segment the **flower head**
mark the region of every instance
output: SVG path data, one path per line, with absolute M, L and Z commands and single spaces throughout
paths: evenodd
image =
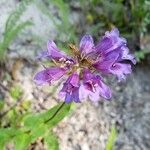
M 52 67 L 45 68 L 40 72 L 35 75 L 34 80 L 40 85 L 47 83 L 51 84 L 52 82 L 59 79 L 63 76 L 69 75 L 67 80 L 63 83 L 63 87 L 60 92 L 61 96 L 65 97 L 65 102 L 68 103 L 72 101 L 76 102 L 80 102 L 84 99 L 88 98 L 95 102 L 99 101 L 102 96 L 105 99 L 110 99 L 112 96 L 110 88 L 104 83 L 102 76 L 103 75 L 111 74 L 116 76 L 119 81 L 125 80 L 127 75 L 131 73 L 131 65 L 128 63 L 124 63 L 125 61 L 129 61 L 136 65 L 135 57 L 131 54 L 129 52 L 126 39 L 119 36 L 119 32 L 117 28 L 113 28 L 109 33 L 108 30 L 99 42 L 95 46 L 92 36 L 88 35 L 83 36 L 81 40 L 78 49 L 75 45 L 69 44 L 72 54 L 72 58 L 57 48 L 56 44 L 52 41 L 49 41 L 47 45 L 47 50 L 42 52 L 39 56 L 39 59 L 45 58 L 54 63 Z

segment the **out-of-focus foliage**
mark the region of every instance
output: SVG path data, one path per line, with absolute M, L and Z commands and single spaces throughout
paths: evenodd
M 52 150 L 59 150 L 59 143 L 57 137 L 51 132 L 50 131 L 47 135 L 46 134 L 44 138 L 44 142 L 47 146 L 47 149 Z
M 13 143 L 15 147 L 15 150 L 26 150 L 30 144 L 35 142 L 39 137 L 44 140 L 44 141 L 47 145 L 48 148 L 54 150 L 58 150 L 58 144 L 57 137 L 52 133 L 51 129 L 56 125 L 67 115 L 68 115 L 71 105 L 72 104 L 67 104 L 61 103 L 48 110 L 47 112 L 39 114 L 27 113 L 21 116 L 22 117 L 18 119 L 17 109 L 16 111 L 15 108 L 14 109 L 10 111 L 14 111 L 15 109 L 16 113 L 14 118 L 13 116 L 13 124 L 9 127 L 0 129 L 0 145 L 1 149 L 5 149 L 6 145 L 6 144 Z
M 47 0 L 43 1 L 36 1 L 36 4 L 39 9 L 40 11 L 41 9 L 41 12 L 45 15 L 53 22 L 57 29 L 57 35 L 58 39 L 57 40 L 65 41 L 69 41 L 76 42 L 77 39 L 75 34 L 76 30 L 76 27 L 71 24 L 70 19 L 70 11 L 71 11 L 69 7 L 69 3 L 67 3 L 62 0 Z M 58 16 L 55 15 L 49 11 L 49 6 L 50 6 L 52 5 L 58 9 Z
M 146 55 L 150 53 L 150 48 L 148 49 L 144 49 L 140 51 L 136 52 L 135 51 L 135 55 L 136 57 L 138 62 L 140 62 L 144 59 Z
M 24 1 L 20 2 L 19 6 L 14 10 L 8 18 L 6 22 L 5 29 L 2 42 L 0 44 L 0 58 L 1 60 L 5 58 L 5 54 L 7 49 L 11 43 L 20 32 L 27 27 L 32 25 L 33 23 L 30 21 L 29 20 L 24 22 L 19 22 L 22 15 L 25 11 L 28 5 L 29 5 L 35 0 L 22 0 Z
M 15 86 L 10 89 L 10 93 L 13 99 L 16 100 L 20 98 L 22 94 L 22 92 L 21 87 L 16 85 L 17 86 Z
M 117 132 L 115 126 L 113 125 L 111 129 L 110 136 L 109 134 L 108 140 L 106 144 L 106 150 L 113 150 L 113 147 L 117 136 Z

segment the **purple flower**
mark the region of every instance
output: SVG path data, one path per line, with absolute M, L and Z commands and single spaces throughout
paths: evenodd
M 83 36 L 81 40 L 78 48 L 74 45 L 69 45 L 72 53 L 72 58 L 60 50 L 53 41 L 49 41 L 47 45 L 47 50 L 42 52 L 39 56 L 38 59 L 46 58 L 53 63 L 53 66 L 49 68 L 49 67 L 40 72 L 35 75 L 34 80 L 40 85 L 47 83 L 51 84 L 52 82 L 59 79 L 64 76 L 70 75 L 66 81 L 63 85 L 63 87 L 60 92 L 60 96 L 65 97 L 65 103 L 69 103 L 72 101 L 76 102 L 80 102 L 84 99 L 88 98 L 95 102 L 99 101 L 102 96 L 105 99 L 110 99 L 112 96 L 110 88 L 103 82 L 102 75 L 106 75 L 108 74 L 115 75 L 119 81 L 125 80 L 127 75 L 131 73 L 131 65 L 127 61 L 136 64 L 135 57 L 131 54 L 129 52 L 126 39 L 119 36 L 119 32 L 117 28 L 113 28 L 109 33 L 108 30 L 95 47 L 92 36 L 88 35 Z
M 106 85 L 104 83 L 99 75 L 92 74 L 88 69 L 84 69 L 83 74 L 83 84 L 84 85 L 80 86 L 80 98 L 83 99 L 87 99 L 88 96 L 92 101 L 96 102 L 101 99 L 99 98 L 102 97 L 106 99 L 110 99 L 111 97 L 111 92 L 110 88 Z
M 34 80 L 38 85 L 42 85 L 47 83 L 50 84 L 52 83 L 50 82 L 60 79 L 66 72 L 67 71 L 63 68 L 53 67 L 49 68 L 46 68 L 43 70 L 39 72 L 35 75 Z
M 62 97 L 65 96 L 65 101 L 66 103 L 70 103 L 72 101 L 77 102 L 75 103 L 80 102 L 79 97 L 79 91 L 80 83 L 79 84 L 80 79 L 79 76 L 75 71 L 67 80 L 64 84 L 62 90 L 61 89 L 60 94 Z

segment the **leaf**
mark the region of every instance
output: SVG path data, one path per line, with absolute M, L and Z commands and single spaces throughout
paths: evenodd
M 146 58 L 144 57 L 150 53 L 150 49 L 143 49 L 139 51 L 134 53 L 136 54 L 135 55 L 138 62 L 139 62 L 143 59 Z
M 113 146 L 116 138 L 117 136 L 117 132 L 115 126 L 113 125 L 111 129 L 111 132 L 108 138 L 108 140 L 106 146 L 106 150 L 113 150 Z
M 0 99 L 0 111 L 3 109 L 4 105 L 5 105 L 4 100 Z
M 28 147 L 31 142 L 31 136 L 25 133 L 23 133 L 21 134 L 16 136 L 13 141 L 14 141 L 15 146 L 15 150 L 27 150 Z
M 4 145 L 14 138 L 16 136 L 14 135 L 20 134 L 20 131 L 14 128 L 1 128 L 0 131 L 0 145 Z
M 34 142 L 38 139 L 36 138 L 43 137 L 45 134 L 47 130 L 48 132 L 48 127 L 44 124 L 39 124 L 41 125 L 36 127 L 36 125 L 34 129 L 33 128 L 30 134 L 31 136 L 31 141 Z
M 0 58 L 3 59 L 5 58 L 4 55 L 6 51 L 6 50 L 9 46 L 13 40 L 18 34 L 20 32 L 25 28 L 28 26 L 34 25 L 29 21 L 25 21 L 27 22 L 20 23 L 18 26 L 14 27 L 14 29 L 8 32 L 5 32 L 4 35 L 3 41 L 4 42 L 0 43 Z
M 24 125 L 27 129 L 31 129 L 35 128 L 35 124 L 37 128 L 39 126 L 41 125 L 39 124 L 43 124 L 43 123 L 49 126 L 50 127 L 52 127 L 59 123 L 65 116 L 69 114 L 69 109 L 70 111 L 71 104 L 67 104 L 61 103 L 57 105 L 52 108 L 46 112 L 36 115 L 32 114 L 27 115 L 23 120 L 24 124 Z M 60 110 L 60 108 L 63 104 L 63 106 Z
M 45 114 L 45 118 L 47 118 L 48 115 L 48 119 L 45 120 L 45 122 L 48 126 L 52 128 L 53 127 L 59 123 L 64 117 L 68 115 L 71 107 L 71 103 L 69 104 L 62 103 L 57 105 L 51 109 Z M 56 112 L 62 105 L 62 107 L 57 113 L 54 117 L 54 115 Z
M 3 43 L 5 48 L 9 47 L 8 46 L 11 42 L 17 35 L 17 34 L 27 27 L 28 26 L 30 26 L 34 24 L 30 21 L 26 21 L 22 23 L 21 23 L 15 27 L 14 28 L 14 29 L 9 32 L 6 32 L 4 35 L 4 39 Z
M 35 0 L 24 0 L 22 1 L 21 1 L 19 5 L 17 6 L 19 7 L 16 7 L 15 11 L 11 13 L 11 15 L 9 16 L 5 25 L 5 28 L 4 35 L 2 43 L 0 43 L 0 59 L 3 60 L 4 60 L 5 57 L 4 56 L 6 52 L 6 50 L 9 46 L 9 45 L 12 41 L 17 35 L 18 33 L 26 27 L 32 24 L 30 23 L 32 22 L 28 21 L 24 22 L 19 24 L 18 21 L 19 23 L 20 18 L 25 11 L 28 5 L 32 3 Z
M 12 32 L 12 30 L 16 25 L 16 24 L 20 19 L 20 18 L 27 8 L 28 5 L 29 7 L 29 3 L 30 4 L 35 0 L 23 0 L 23 2 L 22 0 L 16 8 L 15 11 L 11 13 L 12 14 L 8 17 L 5 27 L 5 32 L 8 32 L 8 34 L 11 30 Z
M 31 137 L 31 142 L 34 142 L 37 138 L 42 137 L 45 135 L 48 130 L 58 124 L 65 116 L 69 114 L 69 112 L 71 104 L 60 103 L 52 108 L 48 111 L 44 113 L 36 115 L 31 114 L 27 116 L 23 119 L 24 127 L 27 131 L 28 135 L 29 133 Z
M 50 150 L 59 150 L 59 145 L 58 138 L 51 132 L 44 137 L 44 143 L 47 145 L 47 149 Z
M 40 119 L 38 115 L 28 114 L 30 115 L 28 115 L 23 118 L 23 122 L 26 129 L 31 129 L 32 131 L 33 127 L 34 129 L 36 124 L 36 127 L 42 123 L 43 121 L 43 120 L 41 117 Z

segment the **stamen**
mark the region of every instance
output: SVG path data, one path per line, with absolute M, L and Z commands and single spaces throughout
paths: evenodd
M 60 62 L 65 62 L 66 60 L 66 59 L 62 57 L 62 58 L 59 59 Z
M 75 54 L 80 55 L 80 51 L 79 50 L 75 45 L 71 44 L 69 44 L 70 49 L 75 53 Z
M 72 64 L 72 62 L 68 60 L 64 62 L 66 63 L 64 64 Z
M 98 85 L 94 84 L 93 83 L 91 80 L 87 82 L 91 85 L 91 87 L 93 92 L 96 92 L 96 88 L 94 88 Z
M 60 65 L 53 59 L 52 58 L 53 63 L 57 66 Z

